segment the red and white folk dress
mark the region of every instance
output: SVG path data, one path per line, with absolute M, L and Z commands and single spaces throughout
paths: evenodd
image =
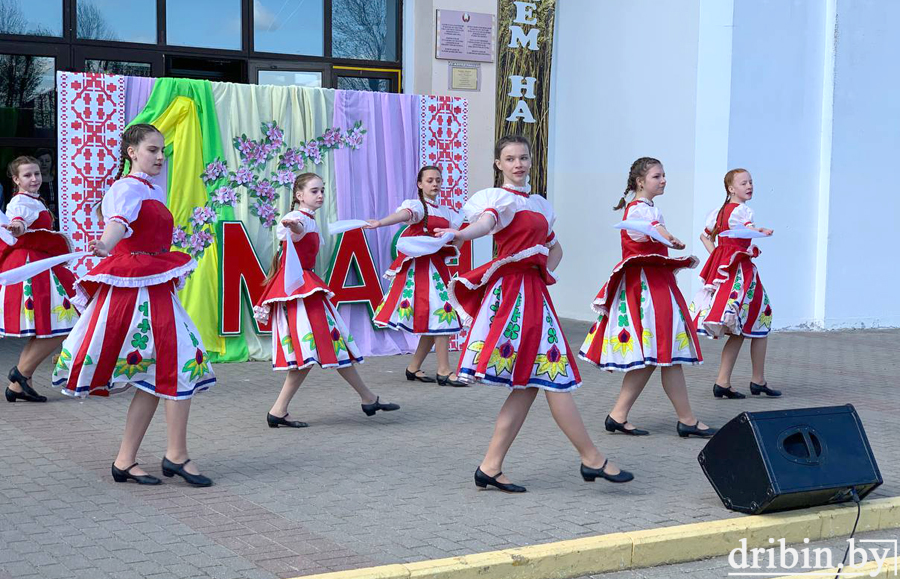
M 772 308 L 753 259 L 761 253 L 751 240 L 717 236 L 715 249 L 710 255 L 700 274 L 704 286 L 695 296 L 690 308 L 698 332 L 712 338 L 718 338 L 725 334 L 740 335 L 750 338 L 763 338 L 768 335 L 772 322 Z M 717 226 L 719 232 L 753 226 L 753 212 L 746 204 L 728 203 L 721 211 L 715 210 L 709 214 L 704 232 L 709 236 Z
M 278 273 L 266 286 L 254 312 L 255 317 L 263 323 L 267 322 L 274 308 L 272 334 L 273 368 L 277 370 L 289 370 L 302 369 L 317 364 L 324 368 L 345 366 L 354 363 L 362 363 L 363 359 L 337 310 L 329 300 L 334 295 L 325 283 L 313 270 L 320 247 L 323 242 L 313 213 L 300 210 L 288 213 L 281 219 L 296 219 L 302 223 L 304 233 L 297 235 L 279 222 L 276 229 L 276 237 L 283 243 Z M 292 243 L 303 269 L 303 285 L 289 294 L 285 293 L 285 281 L 287 250 L 287 243 Z
M 65 342 L 53 375 L 53 384 L 64 385 L 63 394 L 82 397 L 89 395 L 108 396 L 110 392 L 134 386 L 161 398 L 178 400 L 191 398 L 195 393 L 208 389 L 216 380 L 197 330 L 175 293 L 198 264 L 185 253 L 170 250 L 174 225 L 172 216 L 164 203 L 165 195 L 159 187 L 151 184 L 149 175 L 138 173 L 120 179 L 105 193 L 101 208 L 106 220 L 118 222 L 126 228 L 125 236 L 97 266 L 75 282 L 75 302 L 84 312 Z
M 23 282 L 0 287 L 0 336 L 50 338 L 69 334 L 79 317 L 71 301 L 74 296 L 73 284 L 75 279 L 73 273 L 63 265 L 58 265 Z M 0 240 L 0 271 L 7 271 L 35 261 L 71 252 L 71 246 L 66 235 L 51 230 L 53 217 L 38 197 L 22 192 L 12 197 L 7 208 L 7 215 L 12 222 L 20 221 L 25 227 L 25 233 L 18 237 L 14 245 L 7 245 Z
M 496 217 L 492 232 L 498 256 L 488 263 L 452 280 L 450 284 L 451 300 L 471 327 L 457 371 L 462 380 L 478 380 L 515 389 L 534 387 L 560 392 L 570 391 L 580 386 L 581 380 L 573 355 L 565 338 L 547 288 L 557 280 L 547 266 L 549 249 L 556 241 L 552 228 L 555 217 L 551 204 L 543 197 L 526 194 L 523 189 L 507 187 L 480 190 L 463 206 L 468 222 L 473 223 L 487 212 Z
M 680 269 L 696 267 L 697 257 L 669 257 L 667 246 L 642 234 L 628 230 L 621 230 L 622 258 L 592 303 L 592 307 L 599 315 L 581 347 L 579 356 L 605 370 L 629 371 L 651 365 L 666 366 L 681 364 L 701 364 L 702 358 L 697 333 L 690 318 L 687 305 L 676 283 L 675 275 Z M 650 200 L 636 199 L 626 206 L 622 220 L 645 220 L 654 225 L 664 225 L 663 216 Z
M 417 335 L 447 335 L 461 332 L 461 325 L 458 315 L 449 300 L 448 284 L 451 276 L 446 261 L 458 256 L 459 252 L 455 246 L 447 245 L 434 254 L 413 258 L 400 253 L 383 277 L 391 281 L 391 286 L 375 313 L 374 324 L 379 327 L 403 330 Z M 435 228 L 459 228 L 463 220 L 462 215 L 449 208 L 428 202 L 427 233 L 425 229 L 425 208 L 419 199 L 405 200 L 397 210 L 409 212 L 409 226 L 400 237 L 420 236 L 432 234 Z

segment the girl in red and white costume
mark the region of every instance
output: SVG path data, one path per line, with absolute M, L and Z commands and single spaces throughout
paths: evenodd
M 356 391 L 360 397 L 363 412 L 370 417 L 378 411 L 391 411 L 399 409 L 398 404 L 384 403 L 368 389 L 352 364 L 364 362 L 339 313 L 330 301 L 333 294 L 325 283 L 314 271 L 316 257 L 323 242 L 315 218 L 315 212 L 324 202 L 324 183 L 316 173 L 304 173 L 296 177 L 293 186 L 292 210 L 282 218 L 276 229 L 276 235 L 281 244 L 281 252 L 276 251 L 263 294 L 254 310 L 255 318 L 266 324 L 274 308 L 272 335 L 273 369 L 288 372 L 281 392 L 267 415 L 267 424 L 273 428 L 283 426 L 295 428 L 307 427 L 307 423 L 289 419 L 288 405 L 308 374 L 311 367 L 316 364 L 323 368 L 336 368 L 338 372 Z M 286 262 L 289 255 L 288 243 L 292 244 L 303 271 L 303 284 L 290 293 L 285 292 Z
M 192 396 L 212 386 L 216 380 L 196 327 L 181 304 L 176 292 L 198 264 L 186 253 L 170 251 L 174 226 L 173 218 L 165 204 L 165 193 L 150 180 L 160 173 L 164 157 L 164 137 L 153 125 L 137 124 L 126 129 L 122 138 L 121 163 L 117 177 L 122 174 L 126 159 L 131 161 L 131 173 L 115 182 L 102 198 L 101 211 L 105 224 L 101 238 L 88 244 L 94 255 L 105 259 L 75 283 L 75 302 L 84 313 L 65 342 L 54 373 L 54 384 L 63 385 L 63 393 L 74 397 L 102 396 L 134 386 L 136 390 L 128 411 L 122 444 L 111 470 L 115 482 L 134 480 L 140 484 L 160 484 L 160 480 L 137 467 L 136 454 L 161 398 L 165 400 L 168 443 L 162 462 L 162 472 L 167 478 L 177 474 L 194 486 L 211 486 L 212 480 L 200 474 L 188 457 L 186 434 Z
M 48 399 L 34 390 L 31 383 L 33 373 L 40 364 L 55 351 L 75 325 L 78 315 L 72 303 L 74 276 L 64 265 L 58 265 L 23 282 L 0 287 L 0 337 L 30 337 L 21 353 L 18 362 L 9 372 L 9 384 L 4 394 L 8 402 L 23 400 L 31 402 L 44 402 Z M 6 207 L 10 223 L 2 226 L 17 238 L 14 246 L 0 242 L 0 271 L 7 271 L 34 261 L 68 253 L 72 250 L 68 238 L 63 234 L 52 231 L 53 217 L 38 194 L 42 181 L 41 172 L 38 160 L 22 155 L 9 164 L 9 174 L 18 191 Z
M 691 408 L 681 364 L 702 364 L 698 336 L 689 316 L 687 305 L 676 283 L 675 273 L 682 268 L 694 268 L 698 262 L 696 256 L 669 258 L 667 245 L 631 230 L 621 230 L 622 259 L 591 305 L 599 315 L 581 347 L 580 357 L 605 370 L 626 372 L 617 402 L 605 421 L 606 431 L 645 436 L 648 431 L 637 429 L 628 422 L 628 414 L 657 366 L 662 366 L 662 384 L 678 415 L 677 432 L 681 437 L 693 436 L 709 437 L 716 431 L 697 420 Z M 664 193 L 666 182 L 663 166 L 657 159 L 644 157 L 632 163 L 625 192 L 614 210 L 625 209 L 623 220 L 646 221 L 678 250 L 686 246 L 668 231 L 654 199 Z M 626 205 L 626 195 L 635 193 L 635 199 Z
M 471 326 L 457 372 L 467 379 L 509 387 L 510 393 L 500 412 L 487 453 L 475 474 L 475 483 L 480 489 L 490 485 L 507 492 L 525 492 L 525 488 L 511 483 L 501 472 L 503 460 L 520 429 L 539 390 L 544 390 L 554 419 L 575 447 L 581 458 L 581 476 L 587 481 L 603 478 L 613 482 L 626 482 L 633 479 L 633 475 L 610 464 L 593 443 L 584 425 L 571 393 L 582 384 L 546 286 L 555 282 L 554 270 L 562 258 L 562 249 L 553 231 L 554 213 L 551 204 L 541 196 L 528 194 L 527 178 L 531 165 L 531 148 L 528 140 L 520 136 L 507 136 L 499 140 L 495 148 L 495 171 L 502 173 L 503 186 L 479 191 L 465 204 L 464 211 L 471 225 L 464 230 L 438 229 L 437 233 L 453 232 L 457 244 L 492 233 L 497 247 L 497 257 L 488 263 L 452 280 L 450 286 L 451 297 Z
M 460 332 L 462 328 L 457 313 L 449 301 L 448 287 L 450 274 L 446 261 L 459 255 L 456 245 L 448 244 L 434 254 L 413 258 L 400 253 L 383 277 L 391 281 L 391 286 L 375 313 L 374 323 L 377 327 L 403 330 L 420 336 L 418 347 L 406 372 L 407 380 L 434 383 L 435 379 L 425 375 L 420 367 L 433 346 L 437 354 L 438 364 L 436 379 L 439 385 L 468 386 L 452 373 L 449 361 L 449 336 Z M 447 206 L 439 206 L 436 201 L 441 190 L 442 178 L 440 168 L 426 165 L 417 174 L 418 199 L 405 200 L 395 213 L 379 220 L 368 220 L 371 229 L 402 223 L 409 223 L 401 237 L 431 235 L 436 228 L 460 228 L 463 216 Z
M 715 398 L 742 399 L 745 395 L 733 389 L 730 382 L 733 369 L 745 337 L 751 339 L 752 377 L 749 389 L 753 395 L 765 394 L 774 397 L 781 396 L 781 391 L 768 388 L 765 376 L 765 361 L 768 334 L 772 324 L 772 308 L 753 259 L 760 254 L 760 250 L 747 239 L 720 236 L 725 230 L 748 229 L 772 236 L 773 230 L 756 226 L 753 222 L 753 212 L 746 204 L 753 196 L 753 181 L 748 171 L 739 168 L 729 171 L 724 178 L 726 199 L 722 207 L 708 214 L 705 228 L 699 239 L 711 254 L 700 274 L 704 286 L 695 297 L 690 310 L 699 333 L 716 339 L 728 333 L 729 337 L 723 349 L 719 372 L 713 391 Z

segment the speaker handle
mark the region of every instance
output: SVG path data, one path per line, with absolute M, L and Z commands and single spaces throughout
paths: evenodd
M 809 466 L 819 466 L 825 461 L 827 450 L 823 440 L 813 428 L 808 425 L 798 425 L 790 428 L 782 432 L 778 438 L 778 450 L 783 457 L 793 462 Z M 785 445 L 787 439 L 799 434 L 802 439 L 806 452 L 806 456 L 799 456 L 789 451 Z M 817 440 L 820 451 L 817 452 L 813 437 Z

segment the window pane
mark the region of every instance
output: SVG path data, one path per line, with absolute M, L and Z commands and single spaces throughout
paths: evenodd
M 291 71 L 269 70 L 259 70 L 258 85 L 301 86 L 318 88 L 322 87 L 322 73 L 310 71 Z
M 332 51 L 334 57 L 384 61 L 398 61 L 396 40 L 398 20 L 397 0 L 333 0 L 332 11 Z
M 96 73 L 102 73 L 128 76 L 151 77 L 151 65 L 148 63 L 130 62 L 109 60 L 85 60 L 85 72 Z
M 42 175 L 42 184 L 39 190 L 41 196 L 48 204 L 51 212 L 56 216 L 58 199 L 56 177 L 56 145 L 44 148 L 14 147 L 0 147 L 0 164 L 4 169 L 0 174 L 0 197 L 2 201 L 0 205 L 5 208 L 14 193 L 15 186 L 11 178 L 7 175 L 6 168 L 11 161 L 18 156 L 25 155 L 35 157 L 38 161 Z
M 338 77 L 338 89 L 363 91 L 382 92 L 391 92 L 390 87 L 390 81 L 387 79 L 379 78 L 357 77 Z
M 77 38 L 155 44 L 157 35 L 156 0 L 132 0 L 124 2 L 120 0 L 77 0 Z
M 323 0 L 254 0 L 254 50 L 264 52 L 319 56 L 323 56 L 324 20 Z
M 172 45 L 241 50 L 242 46 L 241 9 L 241 0 L 166 0 L 166 28 L 167 44 Z
M 44 57 L 0 54 L 0 135 L 27 137 L 55 137 L 55 101 L 56 95 L 54 86 L 55 66 L 55 59 L 51 57 Z
M 32 35 L 62 37 L 62 0 L 0 0 L 0 34 L 9 34 Z

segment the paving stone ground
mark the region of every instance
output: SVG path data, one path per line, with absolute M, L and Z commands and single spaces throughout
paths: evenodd
M 554 423 L 545 402 L 539 397 L 503 469 L 530 492 L 520 495 L 476 491 L 471 477 L 483 454 L 506 390 L 489 386 L 455 389 L 407 382 L 402 374 L 409 356 L 369 358 L 359 372 L 382 398 L 402 404 L 402 411 L 366 418 L 355 395 L 336 373 L 315 369 L 291 405 L 292 415 L 311 424 L 306 430 L 268 429 L 264 418 L 283 381 L 265 362 L 216 365 L 218 384 L 193 402 L 189 436 L 191 457 L 217 485 L 199 490 L 168 478 L 159 488 L 114 483 L 108 472 L 122 434 L 129 392 L 106 399 L 72 400 L 48 389 L 49 363 L 37 370 L 36 386 L 51 398 L 47 404 L 0 404 L 0 578 L 282 578 L 365 566 L 437 558 L 580 537 L 740 516 L 724 509 L 695 461 L 704 441 L 676 437 L 674 413 L 655 376 L 633 411 L 631 421 L 653 433 L 645 439 L 606 434 L 602 424 L 619 390 L 621 374 L 606 374 L 581 363 L 584 386 L 574 394 L 583 416 L 600 448 L 637 477 L 630 484 L 584 483 L 578 474 L 578 457 Z M 705 422 L 718 426 L 743 411 L 853 403 L 861 416 L 886 483 L 872 497 L 900 495 L 900 433 L 897 429 L 900 331 L 853 331 L 845 332 L 772 334 L 769 349 L 769 383 L 787 393 L 783 399 L 714 400 L 711 393 L 722 342 L 703 340 L 706 365 L 686 369 L 692 405 Z M 138 458 L 156 476 L 165 446 L 165 413 L 158 411 Z M 12 367 L 24 342 L 8 339 L 0 341 L 0 369 Z M 742 353 L 733 381 L 745 391 L 749 380 L 749 351 Z M 565 328 L 575 349 L 587 332 L 587 324 L 568 321 Z

